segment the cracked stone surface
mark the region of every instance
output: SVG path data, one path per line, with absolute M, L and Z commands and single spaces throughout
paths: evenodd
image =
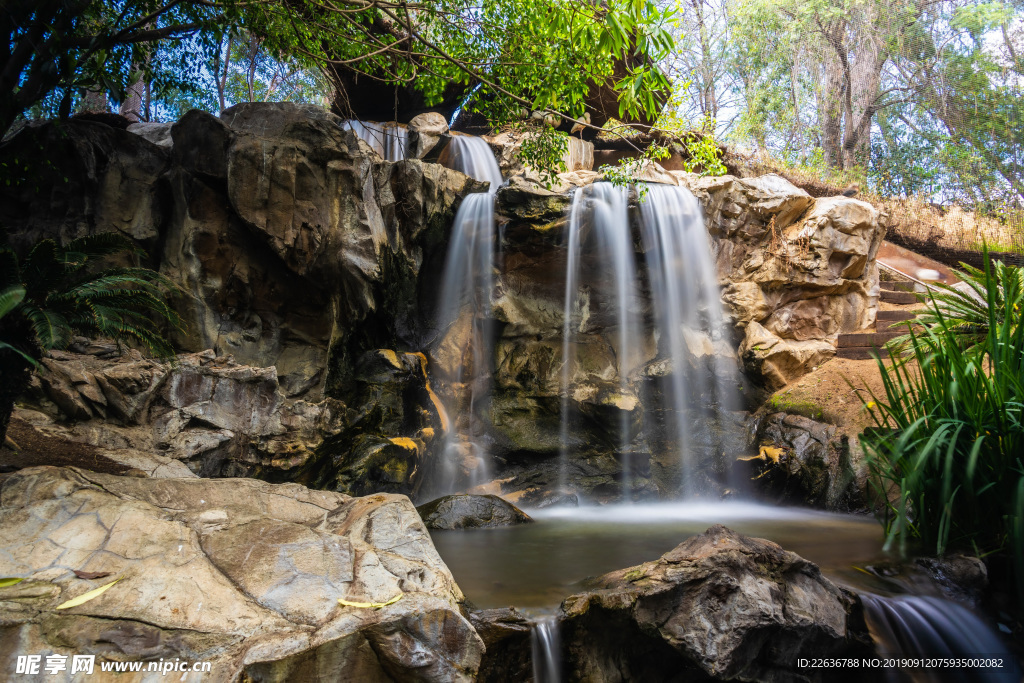
M 616 571 L 589 581 L 590 590 L 566 598 L 561 607 L 561 635 L 571 681 L 693 680 L 794 681 L 835 680 L 828 674 L 795 667 L 800 657 L 855 656 L 869 639 L 852 595 L 825 578 L 816 565 L 768 540 L 744 536 L 718 524 L 684 542 L 655 561 Z
M 412 503 L 402 495 L 380 494 L 359 498 L 287 484 L 277 485 L 247 479 L 151 479 L 113 476 L 71 468 L 38 467 L 21 470 L 0 482 L 0 576 L 24 578 L 21 583 L 0 589 L 0 670 L 13 671 L 18 654 L 93 654 L 109 660 L 131 661 L 181 658 L 213 662 L 203 681 L 351 680 L 460 681 L 474 679 L 484 645 L 458 608 L 463 595 L 435 549 Z M 56 606 L 116 579 L 117 583 L 97 598 L 60 612 Z M 402 599 L 381 609 L 342 606 L 337 601 L 383 603 L 398 595 Z M 109 572 L 110 576 L 86 581 L 73 572 Z M 146 680 L 143 674 L 120 674 L 116 680 Z M 78 680 L 61 674 L 45 680 Z

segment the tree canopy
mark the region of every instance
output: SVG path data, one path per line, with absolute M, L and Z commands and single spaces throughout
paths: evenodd
M 672 47 L 667 27 L 672 14 L 651 0 L 610 0 L 600 3 L 554 3 L 547 0 L 447 0 L 415 3 L 387 0 L 275 0 L 253 3 L 236 0 L 123 0 L 119 2 L 45 0 L 41 3 L 6 3 L 0 17 L 9 38 L 0 59 L 0 125 L 5 130 L 34 107 L 65 115 L 85 92 L 100 90 L 117 103 L 124 100 L 133 84 L 143 79 L 165 107 L 216 93 L 219 107 L 232 86 L 239 97 L 274 96 L 272 87 L 258 93 L 256 82 L 280 85 L 290 79 L 291 95 L 325 85 L 317 74 L 352 73 L 358 78 L 415 89 L 427 107 L 437 104 L 456 86 L 460 102 L 496 121 L 516 119 L 524 108 L 580 118 L 586 112 L 588 91 L 603 85 L 618 92 L 619 114 L 654 118 L 660 105 L 654 97 L 670 85 L 657 65 Z M 333 78 L 335 88 L 344 85 L 343 79 Z

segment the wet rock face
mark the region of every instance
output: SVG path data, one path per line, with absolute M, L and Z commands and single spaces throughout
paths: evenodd
M 495 495 L 449 495 L 419 506 L 417 510 L 429 530 L 448 530 L 480 528 L 491 528 L 533 522 L 529 516 L 514 505 Z
M 93 654 L 110 661 L 181 659 L 211 661 L 213 681 L 340 680 L 473 681 L 484 645 L 459 610 L 460 593 L 407 497 L 382 494 L 364 498 L 250 480 L 144 479 L 98 474 L 72 469 L 41 467 L 10 474 L 0 487 L 0 574 L 25 580 L 0 592 L 0 664 L 12 666 L 19 653 Z M 117 583 L 97 598 L 64 612 L 54 607 L 117 578 Z M 339 605 L 338 601 L 384 603 L 400 595 L 400 600 L 379 609 Z M 110 574 L 93 580 L 77 578 L 72 570 Z
M 350 379 L 354 360 L 368 348 L 393 347 L 398 340 L 417 349 L 434 304 L 432 295 L 445 252 L 446 234 L 463 195 L 480 188 L 477 182 L 459 173 L 420 160 L 387 163 L 340 125 L 341 119 L 315 106 L 280 103 L 248 103 L 226 110 L 220 118 L 192 110 L 167 130 L 142 127 L 130 132 L 95 122 L 75 121 L 27 129 L 0 147 L 0 156 L 28 160 L 49 158 L 51 166 L 30 164 L 24 178 L 0 189 L 0 215 L 16 248 L 23 249 L 40 237 L 70 238 L 113 229 L 135 238 L 148 252 L 148 262 L 180 285 L 186 294 L 175 304 L 187 325 L 174 341 L 186 351 L 213 348 L 218 355 L 232 354 L 241 364 L 275 368 L 285 395 L 319 400 L 328 384 L 332 390 Z
M 774 413 L 761 417 L 757 429 L 757 443 L 766 446 L 760 449 L 760 455 L 748 460 L 752 467 L 751 476 L 759 493 L 778 503 L 804 505 L 838 511 L 862 509 L 865 504 L 864 493 L 849 452 L 849 444 L 838 434 L 837 427 L 794 414 Z
M 376 349 L 362 355 L 356 363 L 354 377 L 345 399 L 348 405 L 346 428 L 327 436 L 308 466 L 308 480 L 317 486 L 362 495 L 378 491 L 411 494 L 417 493 L 426 476 L 428 454 L 442 446 L 444 432 L 450 428 L 447 416 L 427 376 L 425 355 L 418 353 L 398 353 L 389 349 Z
M 829 673 L 797 668 L 797 658 L 842 656 L 857 653 L 868 636 L 854 613 L 855 599 L 822 576 L 817 566 L 769 541 L 742 536 L 720 525 L 683 543 L 653 562 L 607 574 L 593 581 L 593 588 L 563 601 L 561 631 L 572 681 L 678 680 L 828 680 Z

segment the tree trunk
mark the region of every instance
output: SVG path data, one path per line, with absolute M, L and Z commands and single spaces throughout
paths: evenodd
M 123 116 L 133 123 L 141 122 L 144 117 L 144 97 L 146 89 L 145 80 L 141 77 L 127 89 L 125 99 L 119 109 L 119 114 Z
M 83 94 L 79 107 L 79 111 L 85 113 L 108 113 L 110 109 L 106 93 L 98 90 L 86 90 Z
M 830 54 L 826 56 L 823 76 L 817 97 L 818 101 L 818 118 L 821 131 L 824 160 L 828 167 L 839 169 L 843 168 L 842 143 L 842 105 L 843 89 L 845 81 L 841 61 L 834 55 Z

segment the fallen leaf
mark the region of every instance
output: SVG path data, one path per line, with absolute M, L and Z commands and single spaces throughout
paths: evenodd
M 769 460 L 774 464 L 778 464 L 780 456 L 786 451 L 781 448 L 766 446 L 761 446 L 759 450 L 759 454 L 762 459 Z
M 344 606 L 360 608 L 368 608 L 379 609 L 397 602 L 403 596 L 403 592 L 399 594 L 387 601 L 382 603 L 362 602 L 353 602 L 342 599 L 338 599 L 338 603 Z
M 8 587 L 14 585 L 23 581 L 23 578 L 0 578 L 0 588 Z
M 93 580 L 97 579 L 104 578 L 111 575 L 111 572 L 88 572 L 77 570 L 73 570 L 74 574 L 80 579 Z
M 777 465 L 781 456 L 785 453 L 785 449 L 781 448 L 766 446 L 760 446 L 758 454 L 744 457 L 738 457 L 737 460 L 742 461 L 748 461 L 758 460 L 769 461 Z
M 78 606 L 99 596 L 119 581 L 121 579 L 117 579 L 112 582 L 81 595 L 58 606 L 56 609 L 66 609 Z

